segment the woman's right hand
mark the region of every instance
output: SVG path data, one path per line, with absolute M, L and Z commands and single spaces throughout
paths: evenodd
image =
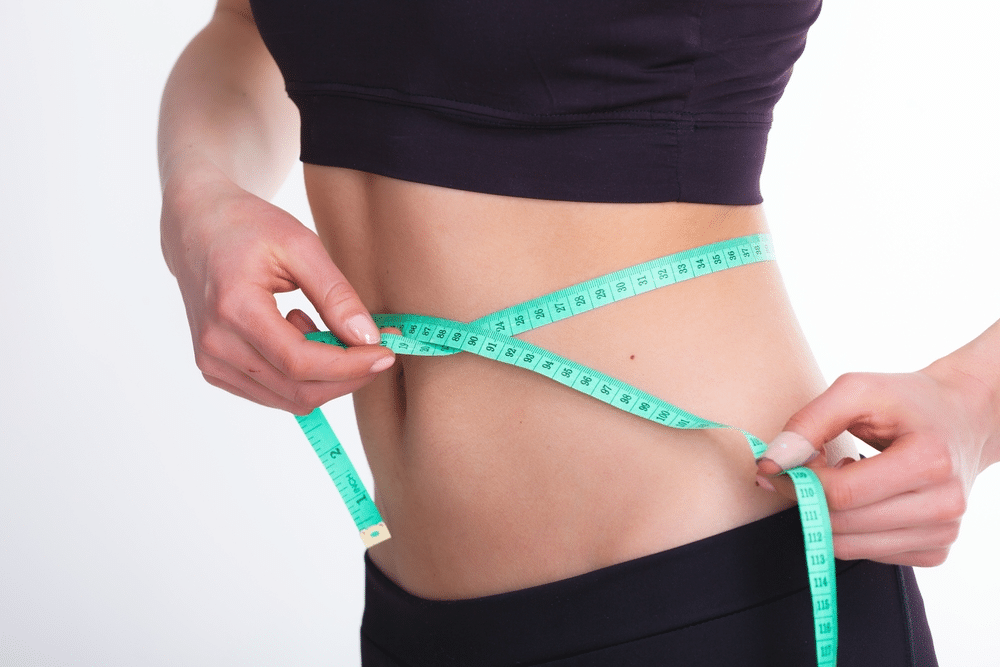
M 394 363 L 392 352 L 378 345 L 379 331 L 353 288 L 333 263 L 316 234 L 286 212 L 240 188 L 219 174 L 210 174 L 182 186 L 166 185 L 161 216 L 161 239 L 165 260 L 179 283 L 191 329 L 197 365 L 209 383 L 257 403 L 303 415 L 327 401 L 360 388 Z M 296 310 L 282 318 L 273 294 L 301 289 L 329 329 L 350 347 L 346 349 L 305 339 L 303 334 L 316 328 L 305 314 Z

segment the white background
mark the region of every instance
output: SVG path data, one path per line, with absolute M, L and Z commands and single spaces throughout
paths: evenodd
M 211 14 L 209 0 L 151 3 L 5 0 L 0 6 L 0 285 L 2 289 L 0 383 L 0 667 L 357 665 L 362 548 L 338 497 L 290 416 L 242 402 L 204 384 L 194 367 L 182 304 L 158 249 L 158 190 L 154 144 L 159 93 L 177 53 Z M 1000 316 L 997 271 L 1000 234 L 994 206 L 998 168 L 996 2 L 829 1 L 776 115 L 763 187 L 781 264 L 804 327 L 829 381 L 847 370 L 904 371 L 920 368 L 977 335 Z M 944 567 L 919 572 L 942 665 L 994 665 L 1000 649 L 993 604 L 1000 592 L 994 568 L 1000 482 L 992 469 L 978 481 L 960 539 Z M 278 203 L 308 219 L 302 187 L 293 177 Z M 350 404 L 342 400 L 326 410 L 333 420 L 351 425 Z M 346 438 L 351 452 L 359 452 L 355 436 Z

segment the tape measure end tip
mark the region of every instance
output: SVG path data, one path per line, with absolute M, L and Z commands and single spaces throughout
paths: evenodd
M 360 531 L 361 538 L 366 548 L 369 548 L 389 539 L 391 536 L 384 522 L 370 526 Z

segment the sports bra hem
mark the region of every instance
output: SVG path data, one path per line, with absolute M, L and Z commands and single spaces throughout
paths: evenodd
M 301 112 L 301 161 L 311 164 L 347 168 L 404 180 L 461 190 L 532 199 L 611 203 L 684 202 L 729 205 L 761 204 L 759 181 L 770 122 L 723 121 L 716 115 L 681 114 L 656 118 L 601 112 L 600 118 L 558 118 L 543 122 L 527 122 L 487 115 L 476 109 L 444 108 L 355 91 L 351 94 L 313 89 L 304 90 L 298 85 L 289 87 L 289 93 Z
M 459 100 L 411 93 L 394 89 L 363 86 L 352 84 L 327 82 L 317 83 L 289 81 L 285 88 L 293 99 L 314 95 L 325 96 L 345 96 L 393 105 L 421 108 L 442 113 L 474 117 L 489 124 L 547 128 L 598 123 L 647 122 L 687 122 L 701 125 L 718 124 L 733 127 L 745 127 L 749 125 L 771 125 L 773 117 L 771 113 L 734 112 L 733 113 L 647 110 L 610 108 L 605 110 L 581 112 L 539 113 L 517 112 Z

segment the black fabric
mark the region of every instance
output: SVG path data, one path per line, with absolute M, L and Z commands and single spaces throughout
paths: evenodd
M 760 203 L 759 180 L 773 110 L 804 47 L 806 31 L 818 15 L 820 0 L 515 0 L 488 2 L 476 0 L 332 2 L 328 0 L 251 0 L 259 31 L 285 77 L 287 89 L 302 114 L 302 160 L 310 163 L 344 167 L 454 188 L 530 198 L 619 202 L 680 201 L 726 204 Z
M 414 597 L 393 583 L 366 558 L 366 603 L 361 632 L 363 667 L 487 667 L 536 666 L 553 667 L 740 666 L 801 667 L 816 664 L 811 608 L 798 514 L 794 508 L 749 525 L 667 551 L 542 586 L 470 600 L 435 601 Z M 911 569 L 862 561 L 838 562 L 838 598 L 840 622 L 839 667 L 934 667 L 937 663 L 919 591 Z

